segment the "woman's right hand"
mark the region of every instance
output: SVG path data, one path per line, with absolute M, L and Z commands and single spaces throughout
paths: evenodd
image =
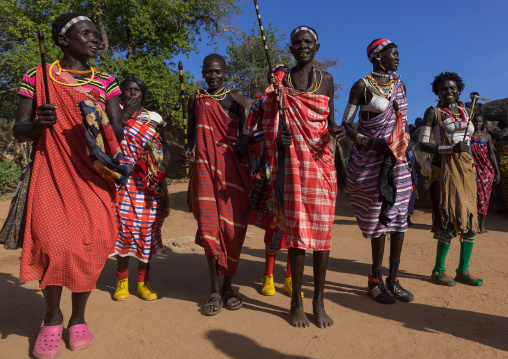
M 140 109 L 141 107 L 141 101 L 138 99 L 133 98 L 128 100 L 124 103 L 124 105 L 122 113 L 122 119 L 125 125 L 126 123 L 129 119 L 135 112 L 135 111 Z
M 56 115 L 56 111 L 57 107 L 55 104 L 43 104 L 37 108 L 37 119 L 39 120 L 41 127 L 45 128 L 49 128 L 55 125 L 57 119 Z
M 453 153 L 469 152 L 469 144 L 465 141 L 461 141 L 454 145 L 453 148 Z
M 367 148 L 371 149 L 380 154 L 384 154 L 387 152 L 388 148 L 386 140 L 381 138 L 370 138 L 367 144 Z
M 192 161 L 192 152 L 190 151 L 185 151 L 181 154 L 180 158 L 181 156 L 182 167 L 188 168 L 190 165 Z
M 277 137 L 277 143 L 278 147 L 288 147 L 292 145 L 292 134 L 289 130 L 285 129 L 281 130 L 283 131 L 280 131 Z

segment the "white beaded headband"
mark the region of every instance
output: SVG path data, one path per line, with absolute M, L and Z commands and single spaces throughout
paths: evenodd
M 80 21 L 85 20 L 91 21 L 88 17 L 84 16 L 77 16 L 69 21 L 61 30 L 60 32 L 61 34 L 65 34 L 70 27 L 76 23 Z
M 318 37 L 316 32 L 310 28 L 305 26 L 303 26 L 296 28 L 293 32 L 293 36 L 297 34 L 299 32 L 303 31 L 307 31 L 311 33 L 315 39 L 317 45 L 319 43 L 318 41 Z

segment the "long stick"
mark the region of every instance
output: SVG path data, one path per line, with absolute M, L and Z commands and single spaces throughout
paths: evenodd
M 45 46 L 44 42 L 45 40 L 43 32 L 39 30 L 37 36 L 38 34 L 40 52 L 41 58 L 41 62 L 43 74 L 43 79 L 45 91 L 46 104 L 50 104 L 49 90 L 47 73 L 45 55 Z M 50 127 L 50 132 L 52 136 L 53 134 L 53 129 L 54 128 Z
M 284 128 L 287 129 L 284 114 L 280 103 L 280 99 L 279 92 L 277 88 L 272 66 L 267 44 L 266 38 L 264 34 L 264 31 L 258 5 L 256 0 L 254 0 L 254 3 L 257 16 L 260 30 L 264 46 L 265 53 L 270 71 L 270 77 L 274 90 L 279 111 L 279 115 L 280 121 Z
M 178 101 L 175 105 L 172 112 L 171 113 L 166 119 L 164 122 L 163 127 L 165 127 L 170 121 L 176 112 L 180 109 L 181 105 L 181 101 Z
M 184 137 L 184 150 L 187 154 L 188 150 L 187 145 L 188 145 L 187 126 L 187 109 L 185 105 L 185 95 L 184 86 L 183 69 L 183 65 L 181 61 L 180 61 L 178 65 L 179 72 L 180 92 L 181 99 L 182 115 L 183 119 Z M 187 166 L 186 170 L 186 174 L 190 173 L 189 172 L 189 168 Z
M 473 102 L 471 108 L 471 114 L 469 117 L 465 131 L 463 141 L 466 141 L 467 136 L 470 123 L 472 120 L 475 114 L 474 110 L 477 98 L 475 97 L 473 100 Z M 460 160 L 462 152 L 460 152 L 458 157 Z

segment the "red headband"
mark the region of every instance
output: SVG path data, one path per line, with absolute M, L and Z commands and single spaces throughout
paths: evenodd
M 391 41 L 387 39 L 380 39 L 369 45 L 367 49 L 367 55 L 371 60 L 371 54 L 373 54 L 374 50 L 377 50 L 377 52 L 381 51 L 385 46 L 391 43 Z

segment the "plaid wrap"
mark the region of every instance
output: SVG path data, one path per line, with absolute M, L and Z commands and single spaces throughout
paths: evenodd
M 328 132 L 327 119 L 329 112 L 328 102 L 329 98 L 323 95 L 303 94 L 286 87 L 279 85 L 286 121 L 293 135 L 293 145 L 285 149 L 284 208 L 284 212 L 279 208 L 278 203 L 274 200 L 274 217 L 279 228 L 287 234 L 287 246 L 317 251 L 330 250 L 331 246 L 331 227 L 333 223 L 337 190 L 336 171 L 330 145 L 330 136 Z M 266 155 L 270 164 L 272 188 L 276 187 L 278 163 L 277 145 L 276 141 L 279 128 L 279 116 L 273 88 L 271 85 L 267 90 L 267 98 L 264 109 L 263 126 L 265 133 Z
M 198 223 L 198 229 L 196 235 L 196 243 L 203 247 L 207 256 L 214 256 L 217 260 L 219 273 L 232 277 L 236 274 L 241 250 L 245 237 L 249 218 L 250 204 L 248 195 L 249 187 L 249 168 L 246 156 L 239 158 L 234 148 L 235 144 L 238 140 L 239 121 L 231 119 L 216 100 L 202 96 L 198 94 L 195 101 L 196 135 L 195 162 L 192 174 L 193 211 Z
M 144 263 L 149 262 L 153 256 L 163 249 L 161 234 L 161 229 L 163 222 L 161 207 L 161 197 L 158 191 L 158 184 L 152 189 L 146 188 L 143 175 L 137 171 L 133 171 L 125 186 L 117 186 L 116 216 L 119 235 L 116 241 L 114 254 L 122 256 L 134 256 Z M 130 118 L 124 129 L 124 138 L 122 142 L 123 158 L 120 162 L 127 166 L 134 166 L 144 156 L 147 144 L 153 141 L 160 145 L 160 138 L 154 128 L 149 125 L 141 118 Z

